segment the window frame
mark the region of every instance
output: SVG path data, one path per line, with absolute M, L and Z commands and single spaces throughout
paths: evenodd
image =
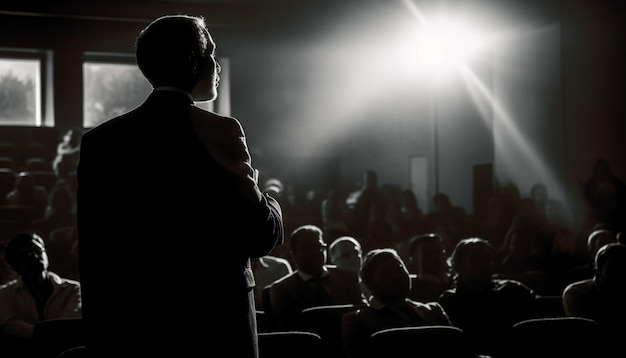
M 137 67 L 137 70 L 140 71 L 137 65 L 135 55 L 134 53 L 101 52 L 92 51 L 88 51 L 83 53 L 82 68 L 83 81 L 81 83 L 81 88 L 84 104 L 85 98 L 85 91 L 86 91 L 84 75 L 84 67 L 86 63 L 110 65 L 129 65 Z M 83 104 L 81 126 L 86 129 L 93 128 L 90 126 L 85 126 L 85 120 L 86 114 L 84 110 L 84 106 Z
M 39 62 L 39 86 L 38 90 L 39 100 L 39 108 L 35 108 L 35 125 L 25 124 L 4 123 L 0 119 L 0 126 L 15 127 L 54 127 L 52 96 L 51 90 L 53 85 L 52 80 L 52 54 L 51 50 L 23 48 L 12 48 L 0 47 L 0 58 L 10 60 L 35 60 Z

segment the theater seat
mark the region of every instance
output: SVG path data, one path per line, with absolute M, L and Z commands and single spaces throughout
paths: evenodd
M 463 331 L 459 327 L 440 325 L 433 325 L 431 326 L 418 326 L 393 328 L 382 330 L 371 335 L 368 341 L 368 350 L 371 358 L 377 357 L 392 358 L 438 358 L 442 357 L 451 358 L 473 358 L 480 357 L 471 350 L 471 346 L 467 340 Z
M 274 332 L 262 332 L 258 333 L 259 349 L 259 353 L 260 357 L 273 358 L 322 358 L 322 344 L 321 337 L 315 333 L 302 331 L 278 331 Z

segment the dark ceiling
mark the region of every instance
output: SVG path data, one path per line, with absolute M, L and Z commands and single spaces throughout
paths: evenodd
M 0 3 L 0 14 L 11 15 L 75 18 L 98 20 L 105 20 L 145 22 L 165 14 L 183 13 L 193 15 L 202 15 L 214 26 L 233 26 L 260 21 L 284 9 L 294 6 L 294 2 L 290 2 L 282 0 L 131 0 L 127 1 L 115 0 L 110 1 L 97 0 L 93 1 L 73 0 L 58 0 L 54 1 L 9 1 Z
M 325 8 L 330 9 L 358 10 L 369 5 L 401 5 L 402 0 L 127 0 L 93 0 L 89 1 L 79 0 L 27 1 L 3 1 L 0 5 L 0 14 L 11 15 L 66 17 L 88 18 L 92 19 L 133 21 L 144 22 L 167 13 L 185 13 L 194 15 L 201 14 L 214 26 L 234 26 L 271 20 L 295 14 L 304 15 L 314 15 L 313 11 Z M 472 8 L 478 11 L 486 9 L 504 22 L 509 21 L 507 14 L 515 13 L 516 17 L 532 18 L 538 21 L 550 20 L 559 15 L 562 4 L 570 5 L 584 0 L 413 0 L 413 2 L 426 6 L 444 4 L 458 8 Z

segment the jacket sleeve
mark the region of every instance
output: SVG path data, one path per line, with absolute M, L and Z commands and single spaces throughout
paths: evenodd
M 281 206 L 277 200 L 266 193 L 262 193 L 258 185 L 258 179 L 259 171 L 253 167 L 244 131 L 239 121 L 235 118 L 216 115 L 208 117 L 206 111 L 193 107 L 192 118 L 197 134 L 214 159 L 228 171 L 233 174 L 237 181 L 237 188 L 241 200 L 247 204 L 246 209 L 242 209 L 242 214 L 251 219 L 250 226 L 257 237 L 249 247 L 251 257 L 259 257 L 269 254 L 273 247 L 284 244 L 284 226 Z

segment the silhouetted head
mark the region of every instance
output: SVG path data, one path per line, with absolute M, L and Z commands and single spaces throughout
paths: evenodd
M 167 15 L 157 18 L 141 31 L 136 41 L 136 58 L 138 66 L 144 75 L 154 87 L 163 86 L 171 86 L 191 93 L 195 100 L 213 100 L 217 95 L 218 74 L 220 69 L 214 57 L 215 44 L 207 29 L 204 19 L 200 17 L 181 15 Z
M 48 206 L 49 210 L 56 212 L 63 212 L 63 213 L 72 211 L 74 208 L 75 198 L 73 194 L 69 185 L 64 185 L 60 184 L 54 186 L 49 195 L 49 201 Z
M 626 245 L 618 243 L 610 243 L 600 248 L 595 258 L 595 269 L 596 271 L 594 279 L 597 284 L 606 292 L 616 294 L 623 298 L 626 293 Z
M 427 233 L 410 238 L 409 256 L 411 272 L 418 274 L 436 274 L 447 273 L 449 270 L 448 258 L 446 252 L 445 245 L 442 238 L 437 233 Z
M 494 247 L 486 240 L 474 237 L 464 239 L 458 242 L 453 251 L 450 258 L 450 262 L 453 270 L 455 272 L 457 281 L 472 285 L 486 285 L 490 283 L 495 269 L 495 261 L 496 253 Z
M 592 259 L 594 259 L 600 248 L 607 244 L 612 243 L 616 243 L 617 239 L 616 234 L 612 231 L 608 229 L 595 229 L 588 237 L 587 244 L 588 250 Z
M 365 255 L 360 275 L 363 282 L 370 291 L 373 297 L 385 303 L 394 302 L 403 302 L 408 296 L 411 286 L 411 280 L 407 269 L 402 259 L 394 249 L 386 248 L 381 249 L 374 249 L 370 251 Z
M 23 280 L 27 282 L 35 280 L 47 271 L 49 264 L 48 257 L 46 253 L 44 241 L 40 236 L 35 233 L 27 232 L 23 232 L 18 234 L 6 245 L 5 256 L 6 260 L 16 273 L 22 276 Z
M 419 205 L 417 197 L 414 192 L 410 189 L 406 189 L 401 192 L 400 197 L 401 208 L 403 212 L 408 212 L 419 209 Z
M 326 263 L 327 255 L 327 245 L 323 238 L 323 231 L 318 227 L 314 225 L 304 225 L 295 229 L 290 236 L 289 242 L 290 248 L 290 254 L 297 269 L 307 274 L 314 276 L 319 276 L 322 272 Z
M 446 213 L 447 212 L 452 208 L 452 204 L 450 199 L 448 195 L 444 193 L 437 193 L 433 196 L 432 200 L 434 211 L 442 213 Z
M 363 258 L 362 255 L 362 249 L 360 244 L 354 237 L 348 236 L 341 236 L 334 240 L 329 247 L 329 258 L 331 263 L 340 267 L 350 269 L 358 273 L 361 267 Z

